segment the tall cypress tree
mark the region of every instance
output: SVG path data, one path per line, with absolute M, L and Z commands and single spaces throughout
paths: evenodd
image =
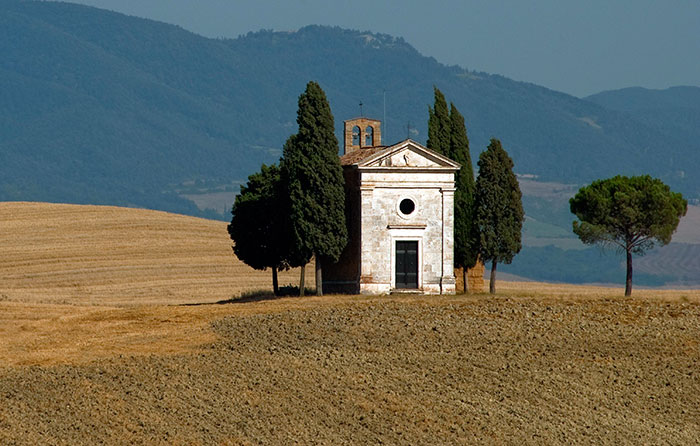
M 450 119 L 451 135 L 449 152 L 445 155 L 458 163 L 463 167 L 456 173 L 455 181 L 454 248 L 454 260 L 455 266 L 462 269 L 464 289 L 467 292 L 467 269 L 474 267 L 478 259 L 479 239 L 478 227 L 475 221 L 475 211 L 474 204 L 475 182 L 469 147 L 469 143 L 464 118 L 455 106 L 451 102 L 450 107 Z
M 316 278 L 317 294 L 322 295 L 322 262 L 328 260 L 337 261 L 347 242 L 347 230 L 345 220 L 345 207 L 344 180 L 338 155 L 339 147 L 334 132 L 334 120 L 325 94 L 318 83 L 312 81 L 307 84 L 305 92 L 299 96 L 297 116 L 298 132 L 290 137 L 284 147 L 281 163 L 282 177 L 287 189 L 289 204 L 287 212 L 289 220 L 289 236 L 295 258 L 302 264 L 302 279 L 305 265 L 313 254 L 316 260 Z M 303 278 L 300 284 L 300 294 L 304 292 Z
M 454 250 L 455 267 L 462 268 L 463 279 L 466 292 L 468 284 L 467 277 L 467 269 L 473 267 L 477 263 L 479 239 L 478 228 L 474 221 L 474 177 L 469 148 L 469 143 L 463 117 L 452 102 L 448 111 L 446 99 L 443 94 L 438 88 L 434 86 L 434 106 L 429 108 L 428 137 L 427 145 L 430 149 L 442 154 L 460 163 L 462 167 L 455 177 L 455 207 L 454 228 L 455 252 Z
M 441 91 L 436 87 L 434 87 L 434 106 L 429 108 L 428 136 L 427 145 L 428 148 L 446 156 L 447 156 L 450 149 L 451 139 L 451 125 L 449 113 L 445 98 Z
M 487 150 L 481 154 L 478 162 L 479 170 L 479 175 L 476 181 L 476 192 L 475 197 L 476 219 L 479 228 L 480 238 L 480 253 L 482 260 L 492 262 L 489 291 L 495 294 L 495 283 L 497 263 L 504 263 L 509 264 L 521 248 L 521 236 L 524 213 L 522 206 L 522 196 L 517 179 L 513 171 L 513 161 L 502 147 L 501 142 L 497 139 L 492 138 Z

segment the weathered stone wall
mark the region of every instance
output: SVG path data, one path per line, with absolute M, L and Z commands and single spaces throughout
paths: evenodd
M 324 293 L 342 293 L 359 294 L 360 256 L 360 249 L 362 237 L 360 223 L 360 200 L 358 170 L 349 165 L 343 168 L 345 184 L 345 215 L 348 232 L 348 243 L 342 253 L 338 262 L 332 264 L 328 262 L 323 265 L 323 285 Z
M 382 142 L 381 133 L 381 121 L 362 117 L 344 121 L 344 154 L 346 154 L 364 147 L 381 146 Z M 366 144 L 366 131 L 367 127 L 371 127 L 373 130 L 373 140 L 371 144 Z M 359 144 L 353 144 L 353 129 L 356 125 L 360 130 L 359 139 Z
M 402 170 L 361 172 L 360 200 L 362 212 L 362 235 L 360 291 L 364 293 L 387 293 L 395 289 L 395 246 L 397 240 L 418 240 L 419 289 L 427 293 L 454 293 L 453 254 L 453 207 L 454 191 L 453 172 L 423 171 L 408 171 Z M 402 214 L 398 203 L 407 198 L 415 202 L 415 210 L 408 215 Z
M 485 292 L 485 284 L 484 280 L 485 266 L 480 260 L 475 266 L 467 271 L 467 278 L 468 292 L 473 293 Z M 464 293 L 464 283 L 463 279 L 462 268 L 455 268 L 456 286 L 456 293 Z
M 345 121 L 345 155 L 341 158 L 346 178 L 346 218 L 351 241 L 337 264 L 324 268 L 324 288 L 340 291 L 379 294 L 396 290 L 396 246 L 399 241 L 417 242 L 417 289 L 425 293 L 455 294 L 455 281 L 453 261 L 454 173 L 460 165 L 409 140 L 388 148 L 375 148 L 362 150 L 365 136 L 362 131 L 356 132 L 360 137 L 359 144 L 353 145 L 353 128 L 374 128 L 375 140 L 370 142 L 378 145 L 381 140 L 379 121 L 361 118 Z M 408 203 L 408 207 L 402 209 L 401 202 Z M 412 279 L 405 286 L 415 286 Z

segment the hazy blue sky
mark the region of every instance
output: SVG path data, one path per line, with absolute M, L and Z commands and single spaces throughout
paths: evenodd
M 603 90 L 634 86 L 661 88 L 677 85 L 700 85 L 700 0 L 531 0 L 432 0 L 338 0 L 79 0 L 75 2 L 175 24 L 202 35 L 213 37 L 233 37 L 260 29 L 291 30 L 310 24 L 337 25 L 346 28 L 379 32 L 402 37 L 425 55 L 432 56 L 442 63 L 459 65 L 469 69 L 501 74 L 514 79 L 531 82 L 582 97 Z

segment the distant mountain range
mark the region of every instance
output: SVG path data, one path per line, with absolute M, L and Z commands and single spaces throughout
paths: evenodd
M 625 113 L 649 128 L 677 143 L 686 145 L 687 149 L 679 153 L 686 157 L 674 160 L 677 166 L 686 166 L 678 168 L 686 175 L 697 177 L 697 155 L 693 156 L 693 152 L 697 152 L 700 145 L 700 87 L 674 87 L 663 90 L 651 90 L 637 87 L 605 92 L 590 96 L 584 99 L 607 108 Z M 697 199 L 697 189 L 683 191 Z M 660 149 L 667 147 L 663 145 Z M 688 180 L 694 182 L 697 180 Z
M 0 1 L 0 199 L 136 206 L 225 219 L 237 186 L 263 163 L 277 162 L 285 139 L 296 130 L 296 100 L 309 80 L 317 80 L 328 94 L 340 141 L 342 121 L 360 114 L 360 101 L 365 115 L 384 120 L 383 137 L 386 144 L 410 137 L 423 143 L 427 136 L 428 105 L 432 103 L 433 86 L 438 86 L 466 117 L 474 164 L 491 137 L 499 137 L 514 160 L 517 172 L 539 181 L 578 185 L 617 174 L 651 173 L 692 199 L 700 199 L 700 108 L 700 88 L 686 87 L 657 91 L 630 89 L 601 93 L 583 99 L 500 76 L 442 64 L 419 53 L 399 37 L 311 25 L 294 32 L 259 31 L 234 39 L 207 39 L 171 25 L 69 3 Z M 532 196 L 525 208 L 533 222 L 562 228 L 572 220 L 561 207 L 551 210 L 546 197 Z M 221 194 L 228 199 L 203 212 L 190 199 Z

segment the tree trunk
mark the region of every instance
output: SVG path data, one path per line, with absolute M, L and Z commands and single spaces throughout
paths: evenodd
M 462 271 L 463 279 L 463 290 L 464 294 L 467 294 L 469 292 L 468 285 L 468 271 L 466 267 L 463 267 Z
M 305 264 L 301 266 L 300 278 L 299 295 L 300 297 L 304 297 L 305 293 Z
M 496 277 L 497 263 L 496 261 L 492 261 L 492 266 L 490 274 L 490 278 L 489 289 L 490 294 L 495 294 L 496 292 L 495 285 Z
M 317 296 L 323 296 L 322 277 L 322 267 L 320 259 L 318 255 L 315 255 L 315 271 L 316 293 Z
M 632 288 L 632 278 L 633 274 L 632 259 L 632 253 L 628 250 L 626 253 L 627 266 L 626 271 L 626 281 L 625 296 L 631 296 Z
M 274 295 L 277 296 L 279 295 L 278 278 L 278 272 L 277 267 L 272 267 L 272 271 L 273 291 Z

